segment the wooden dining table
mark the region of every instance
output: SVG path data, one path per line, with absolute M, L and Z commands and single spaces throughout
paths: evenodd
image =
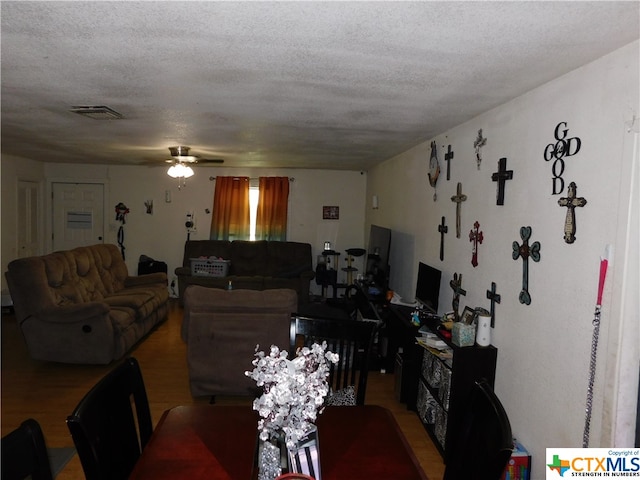
M 190 405 L 174 407 L 163 414 L 129 479 L 160 480 L 166 479 L 213 480 L 251 480 L 254 475 L 255 451 L 257 443 L 257 413 L 249 406 Z M 371 405 L 328 407 L 317 417 L 318 440 L 322 480 L 354 480 L 427 479 L 391 412 L 383 407 Z

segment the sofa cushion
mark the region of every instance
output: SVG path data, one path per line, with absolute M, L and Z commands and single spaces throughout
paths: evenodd
M 267 241 L 241 241 L 237 240 L 232 242 L 231 247 L 231 257 L 230 274 L 240 276 L 264 275 L 267 268 Z

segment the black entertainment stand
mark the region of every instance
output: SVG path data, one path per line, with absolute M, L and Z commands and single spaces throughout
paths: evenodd
M 432 317 L 422 317 L 422 323 L 435 333 L 452 348 L 451 358 L 442 358 L 437 351 L 424 348 L 416 342 L 419 328 L 411 323 L 411 314 L 415 308 L 391 304 L 385 317 L 388 341 L 387 359 L 395 357 L 396 397 L 410 409 L 416 411 L 423 425 L 446 461 L 447 453 L 453 446 L 462 427 L 461 422 L 474 382 L 483 378 L 493 387 L 495 379 L 497 350 L 494 346 L 483 347 L 477 346 L 457 347 L 438 333 L 439 320 Z

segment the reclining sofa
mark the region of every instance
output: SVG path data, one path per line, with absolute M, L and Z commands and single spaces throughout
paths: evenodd
M 188 240 L 184 246 L 183 266 L 175 269 L 178 282 L 180 303 L 184 305 L 184 291 L 190 285 L 198 285 L 212 288 L 227 289 L 230 280 L 233 289 L 267 290 L 272 289 L 292 289 L 296 291 L 299 304 L 309 303 L 310 282 L 315 276 L 312 265 L 312 252 L 311 245 L 306 243 L 283 241 L 256 241 Z M 228 271 L 226 276 L 205 276 L 199 275 L 191 269 L 191 260 L 212 257 L 229 261 Z
M 166 274 L 161 272 L 137 276 L 129 276 L 127 267 L 117 246 L 109 244 L 99 244 L 66 251 L 60 251 L 41 256 L 16 259 L 9 263 L 6 277 L 16 316 L 25 339 L 30 356 L 37 360 L 77 364 L 108 364 L 122 357 L 142 338 L 167 317 L 169 297 Z
M 289 289 L 271 289 L 262 291 L 238 289 L 225 290 L 192 285 L 186 289 L 184 315 L 181 332 L 187 347 L 187 359 L 191 394 L 195 397 L 223 395 L 242 396 L 256 396 L 258 389 L 255 381 L 247 377 L 244 372 L 253 369 L 252 363 L 256 347 L 268 354 L 271 344 L 288 351 L 291 316 L 296 310 L 297 304 L 296 291 Z

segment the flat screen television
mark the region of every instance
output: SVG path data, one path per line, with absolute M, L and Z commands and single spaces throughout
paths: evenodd
M 390 271 L 389 260 L 391 237 L 391 229 L 375 225 L 371 225 L 367 253 L 367 263 L 366 272 L 368 279 L 383 290 L 388 289 L 389 277 Z
M 437 313 L 438 309 L 441 275 L 441 271 L 435 268 L 421 262 L 419 262 L 418 274 L 416 286 L 415 300 L 424 306 L 423 307 L 432 313 Z

